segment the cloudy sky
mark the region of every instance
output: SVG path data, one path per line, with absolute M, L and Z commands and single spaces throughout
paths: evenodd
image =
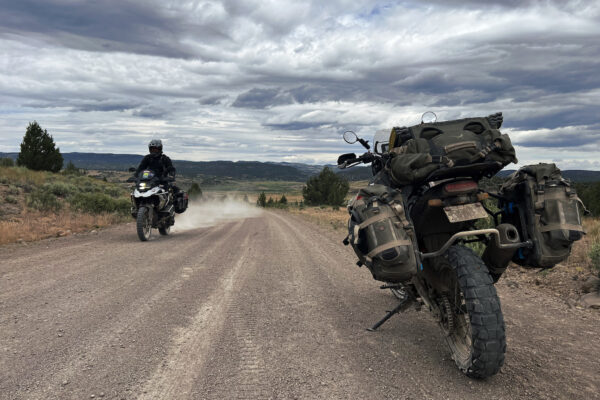
M 341 132 L 350 129 L 369 139 L 379 129 L 419 123 L 422 112 L 433 110 L 440 120 L 504 112 L 504 132 L 511 134 L 521 164 L 550 160 L 565 169 L 600 169 L 600 1 L 466 0 L 393 1 L 309 0 L 305 1 L 273 0 L 172 1 L 164 0 L 0 0 L 0 152 L 17 151 L 28 122 L 35 120 L 53 136 L 62 152 L 144 153 L 150 138 L 163 138 L 166 153 L 175 159 L 212 160 L 218 159 L 331 163 L 343 152 L 360 150 L 341 141 Z

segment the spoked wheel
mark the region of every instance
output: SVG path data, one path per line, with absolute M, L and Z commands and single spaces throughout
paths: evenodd
M 467 376 L 475 378 L 484 378 L 497 374 L 504 362 L 506 348 L 505 327 L 499 299 L 486 266 L 480 258 L 471 249 L 461 246 L 451 246 L 446 254 L 451 267 L 455 272 L 455 292 L 451 295 L 442 296 L 437 300 L 440 311 L 440 324 L 456 364 Z
M 151 235 L 152 224 L 151 211 L 148 207 L 143 206 L 139 208 L 136 221 L 137 232 L 138 236 L 141 241 L 146 241 L 150 239 Z
M 171 227 L 169 226 L 165 227 L 161 227 L 158 229 L 160 234 L 161 235 L 165 236 L 169 235 Z

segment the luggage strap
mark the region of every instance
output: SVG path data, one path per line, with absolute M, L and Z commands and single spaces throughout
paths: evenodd
M 581 205 L 584 215 L 588 215 L 590 213 L 583 202 L 576 193 L 566 193 L 566 196 L 564 192 L 555 192 L 553 193 L 545 193 L 539 196 L 540 200 L 536 201 L 534 205 L 536 210 L 542 209 L 544 206 L 544 200 L 552 200 L 550 199 L 562 200 L 566 197 L 570 199 L 575 201 Z
M 557 223 L 553 224 L 550 224 L 542 226 L 540 226 L 539 231 L 541 232 L 545 232 L 557 230 L 571 230 L 580 232 L 584 232 L 584 231 L 581 225 L 562 223 Z
M 447 145 L 443 148 L 446 153 L 446 154 L 452 152 L 459 150 L 471 148 L 477 148 L 477 143 L 474 141 L 466 141 L 464 142 L 460 142 L 448 145 Z
M 583 209 L 584 215 L 589 215 L 590 213 L 590 212 L 586 207 L 582 200 L 579 198 L 577 194 L 572 194 L 571 197 L 581 205 Z
M 439 146 L 431 139 L 426 139 L 428 143 L 429 149 L 429 155 L 431 158 L 431 162 L 438 164 L 442 164 L 447 167 L 451 167 L 455 164 L 451 159 L 447 157 L 447 152 L 444 148 Z
M 372 257 L 384 251 L 395 247 L 402 246 L 412 246 L 412 242 L 409 240 L 397 240 L 379 246 L 370 251 L 365 257 L 369 263 L 370 262 L 372 261 Z
M 384 212 L 380 212 L 380 213 L 374 216 L 367 219 L 358 225 L 357 224 L 358 230 L 364 229 L 366 227 L 376 222 L 387 219 L 395 215 L 395 214 L 390 213 L 384 208 L 383 207 Z

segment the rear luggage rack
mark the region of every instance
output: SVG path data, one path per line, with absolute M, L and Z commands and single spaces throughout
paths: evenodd
M 455 234 L 438 250 L 434 252 L 424 253 L 419 252 L 420 259 L 425 259 L 440 256 L 446 252 L 450 246 L 452 246 L 458 239 L 469 236 L 486 235 L 493 235 L 499 249 L 515 249 L 525 247 L 532 247 L 532 242 L 528 240 L 524 242 L 514 243 L 502 244 L 500 240 L 500 232 L 494 228 L 490 228 L 488 229 L 482 229 L 469 231 L 459 232 Z

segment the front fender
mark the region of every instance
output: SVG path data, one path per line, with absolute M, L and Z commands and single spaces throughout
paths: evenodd
M 139 198 L 147 198 L 157 194 L 162 190 L 159 186 L 157 186 L 145 192 L 141 192 L 136 188 L 133 193 L 134 197 Z

